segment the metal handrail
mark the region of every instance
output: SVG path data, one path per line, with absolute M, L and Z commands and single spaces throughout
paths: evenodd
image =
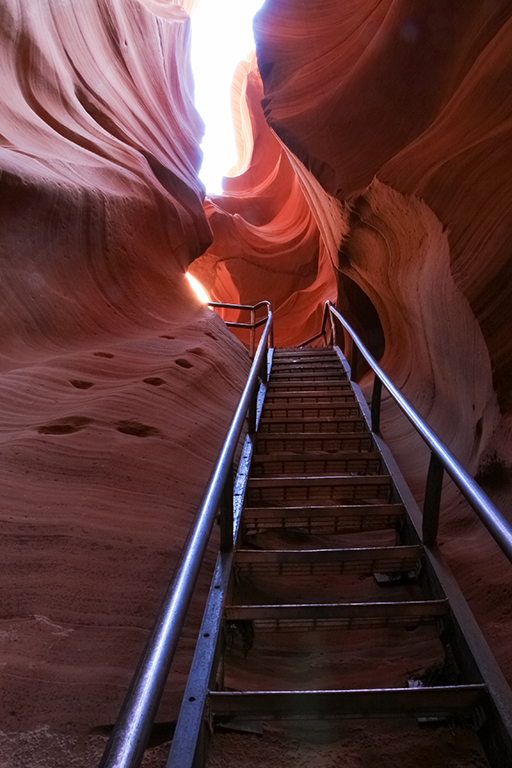
M 335 317 L 349 334 L 359 351 L 375 374 L 372 402 L 372 431 L 380 432 L 380 414 L 381 390 L 384 386 L 431 450 L 431 456 L 427 479 L 423 511 L 423 540 L 426 545 L 435 545 L 437 538 L 440 504 L 444 470 L 447 473 L 471 506 L 506 556 L 512 563 L 512 528 L 481 488 L 428 426 L 386 375 L 353 329 L 331 302 L 326 301 L 322 330 L 318 337 L 325 335 L 327 314 L 331 317 L 332 343 L 336 345 L 336 328 L 332 318 Z
M 207 302 L 207 306 L 215 308 L 236 309 L 242 311 L 251 311 L 251 323 L 245 323 L 223 320 L 228 327 L 245 328 L 250 329 L 250 335 L 249 352 L 251 359 L 254 355 L 255 337 L 255 329 L 265 324 L 271 311 L 271 306 L 269 301 L 263 300 L 254 305 L 248 305 L 217 302 L 211 301 Z M 267 306 L 267 316 L 257 321 L 255 319 L 256 311 L 263 306 Z M 271 325 L 270 338 L 270 347 L 274 347 L 273 334 L 273 328 Z
M 233 462 L 246 417 L 249 411 L 249 429 L 251 429 L 251 413 L 255 413 L 259 379 L 267 380 L 267 361 L 266 348 L 270 349 L 272 322 L 272 312 L 269 303 L 266 325 L 259 343 L 246 384 L 201 505 L 192 531 L 172 583 L 169 587 L 157 620 L 142 655 L 98 768 L 138 768 L 143 757 L 176 649 L 184 624 L 219 507 L 221 508 L 221 549 L 225 551 L 233 548 Z

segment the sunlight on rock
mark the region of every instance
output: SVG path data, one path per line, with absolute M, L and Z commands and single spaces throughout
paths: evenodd
M 207 193 L 222 194 L 222 177 L 228 174 L 237 161 L 235 139 L 231 111 L 231 85 L 236 66 L 243 59 L 250 59 L 254 45 L 252 30 L 252 19 L 264 0 L 200 0 L 192 11 L 192 66 L 194 74 L 196 106 L 205 123 L 205 134 L 202 145 L 204 160 L 199 176 L 205 185 Z
M 211 300 L 208 294 L 199 281 L 189 273 L 186 273 L 186 277 L 195 293 L 201 302 L 205 304 L 209 303 Z

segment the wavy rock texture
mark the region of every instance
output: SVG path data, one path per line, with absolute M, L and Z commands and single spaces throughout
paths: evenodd
M 2 493 L 0 657 L 2 666 L 2 766 L 96 765 L 105 739 L 105 727 L 113 722 L 195 514 L 248 370 L 248 355 L 215 314 L 200 306 L 183 278 L 186 267 L 212 240 L 202 205 L 203 189 L 197 178 L 202 123 L 193 106 L 191 77 L 188 64 L 189 20 L 178 2 L 150 0 L 2 0 L 0 4 L 0 135 L 0 212 L 3 226 L 0 248 L 0 481 Z M 196 604 L 184 636 L 176 670 L 161 715 L 168 721 L 175 717 L 177 687 L 181 689 L 200 610 Z M 202 593 L 213 561 L 208 554 Z
M 313 7 L 290 0 L 268 1 L 256 20 L 258 60 L 265 87 L 265 112 L 272 127 L 316 174 L 325 188 L 345 201 L 367 187 L 375 176 L 398 192 L 421 196 L 448 230 L 451 267 L 456 285 L 468 300 L 489 348 L 495 388 L 502 410 L 510 412 L 511 349 L 509 337 L 505 338 L 512 305 L 508 299 L 510 236 L 507 201 L 512 191 L 511 122 L 512 98 L 507 84 L 510 60 L 511 9 L 507 2 L 426 4 L 409 0 L 339 3 L 324 0 Z M 296 45 L 302 34 L 308 44 Z
M 1 37 L 3 72 L 0 115 L 2 190 L 1 354 L 10 360 L 53 353 L 117 333 L 132 333 L 163 322 L 171 302 L 182 315 L 195 311 L 179 280 L 188 263 L 206 247 L 211 236 L 201 206 L 203 191 L 196 175 L 202 126 L 191 99 L 191 78 L 185 66 L 190 21 L 178 3 L 144 3 L 164 9 L 159 19 L 136 0 L 104 2 L 2 2 Z
M 324 192 L 316 180 L 279 140 L 265 122 L 260 103 L 263 93 L 261 80 L 254 61 L 241 63 L 235 75 L 232 101 L 238 140 L 239 163 L 234 171 L 237 175 L 225 178 L 223 195 L 206 198 L 205 209 L 213 234 L 213 243 L 205 254 L 194 262 L 190 270 L 218 301 L 253 304 L 263 299 L 270 300 L 275 311 L 275 343 L 282 346 L 298 344 L 318 332 L 325 300 L 336 296 L 336 284 L 333 266 L 344 225 L 340 210 L 335 201 Z

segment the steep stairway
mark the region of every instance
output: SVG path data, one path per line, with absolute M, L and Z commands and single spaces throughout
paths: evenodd
M 331 735 L 345 718 L 409 719 L 412 727 L 429 726 L 429 738 L 437 739 L 437 732 L 462 727 L 460 764 L 466 766 L 487 766 L 476 732 L 481 736 L 490 765 L 507 765 L 507 755 L 493 756 L 493 744 L 500 743 L 487 690 L 451 603 L 462 598 L 447 576 L 450 594 L 446 594 L 439 571 L 423 548 L 409 508 L 411 500 L 396 466 L 377 435 L 371 432 L 368 408 L 358 387 L 351 384 L 347 362 L 337 347 L 309 349 L 276 349 L 257 430 L 253 438 L 253 452 L 234 552 L 227 553 L 213 583 L 168 764 L 168 768 L 220 764 L 208 761 L 208 742 L 222 732 L 224 740 L 246 734 L 261 734 L 252 744 L 244 765 L 265 765 L 257 756 L 274 721 L 298 723 L 303 734 L 319 723 L 331 722 Z M 220 760 L 224 766 L 241 764 L 235 757 L 231 764 L 228 750 Z

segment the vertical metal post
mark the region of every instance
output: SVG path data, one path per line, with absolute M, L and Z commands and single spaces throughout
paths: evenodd
M 263 383 L 266 384 L 268 381 L 268 351 L 267 349 L 267 354 L 263 357 L 262 362 L 259 373 L 259 375 Z
M 256 430 L 257 404 L 257 396 L 258 395 L 254 394 L 251 399 L 249 406 L 248 413 L 248 430 L 249 434 L 253 434 Z
M 234 484 L 233 477 L 234 468 L 232 464 L 222 491 L 219 507 L 220 509 L 220 550 L 227 553 L 233 549 L 233 500 Z
M 337 346 L 337 336 L 336 331 L 335 320 L 330 308 L 330 303 L 329 306 L 329 316 L 331 331 L 331 346 Z
M 251 310 L 251 318 L 250 341 L 250 355 L 251 361 L 254 356 L 255 340 L 255 326 L 254 328 L 255 320 L 255 311 L 253 307 Z
M 439 524 L 440 505 L 441 499 L 444 470 L 443 466 L 434 452 L 432 451 L 427 477 L 424 503 L 423 510 L 423 521 L 422 530 L 424 543 L 429 546 L 435 545 L 437 541 L 437 536 Z
M 357 381 L 359 377 L 359 369 L 361 361 L 361 354 L 356 344 L 352 342 L 350 350 L 349 363 L 351 370 L 351 378 L 353 381 Z
M 380 432 L 381 397 L 382 389 L 382 383 L 377 374 L 375 374 L 372 394 L 371 409 L 371 419 L 372 431 L 376 433 Z

